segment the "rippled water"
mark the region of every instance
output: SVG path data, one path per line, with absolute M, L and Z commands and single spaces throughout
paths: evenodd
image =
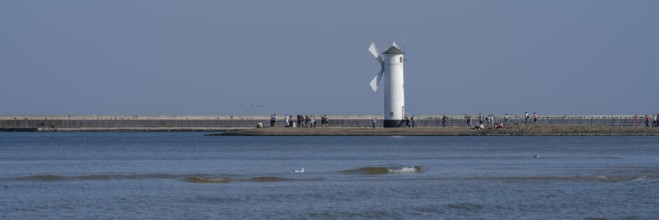
M 277 219 L 389 219 L 393 218 L 418 219 L 440 218 L 453 219 L 564 219 L 607 218 L 655 219 L 659 214 L 659 151 L 659 137 L 204 137 L 202 133 L 0 133 L 0 219 L 103 218 L 159 218 L 170 219 L 193 218 L 248 219 L 272 218 Z

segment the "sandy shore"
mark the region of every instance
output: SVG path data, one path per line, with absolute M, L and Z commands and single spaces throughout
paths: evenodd
M 635 127 L 590 126 L 539 125 L 516 125 L 501 129 L 487 129 L 477 130 L 466 127 L 428 127 L 406 128 L 315 128 L 258 128 L 228 131 L 224 133 L 212 134 L 209 136 L 659 136 L 659 128 Z

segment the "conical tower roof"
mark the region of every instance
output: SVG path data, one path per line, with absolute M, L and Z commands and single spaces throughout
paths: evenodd
M 404 52 L 402 50 L 395 46 L 392 46 L 384 52 L 382 53 L 385 54 L 404 54 Z

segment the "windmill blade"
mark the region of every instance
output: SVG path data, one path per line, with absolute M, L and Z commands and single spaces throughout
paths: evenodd
M 384 63 L 379 51 L 376 46 L 374 42 L 369 46 L 369 51 L 375 59 L 379 62 L 380 66 L 381 67 L 379 72 L 373 79 L 370 83 L 371 89 L 375 92 L 377 91 L 378 85 L 381 81 L 384 70 Z
M 384 69 L 381 69 L 380 71 L 373 79 L 370 83 L 370 85 L 373 91 L 376 92 L 378 88 L 378 86 L 381 80 L 383 75 Z
M 376 60 L 380 62 L 382 65 L 383 61 L 380 55 L 379 51 L 376 46 L 375 43 L 371 43 L 371 44 L 368 50 Z

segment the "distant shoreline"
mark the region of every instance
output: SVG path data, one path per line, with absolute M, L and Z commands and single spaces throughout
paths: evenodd
M 659 136 L 659 128 L 645 127 L 623 127 L 601 126 L 578 126 L 546 125 L 515 125 L 506 128 L 498 129 L 484 129 L 478 130 L 469 128 L 465 126 L 461 127 L 438 127 L 398 128 L 378 128 L 374 129 L 370 128 L 259 128 L 235 130 L 209 135 L 207 136 Z

